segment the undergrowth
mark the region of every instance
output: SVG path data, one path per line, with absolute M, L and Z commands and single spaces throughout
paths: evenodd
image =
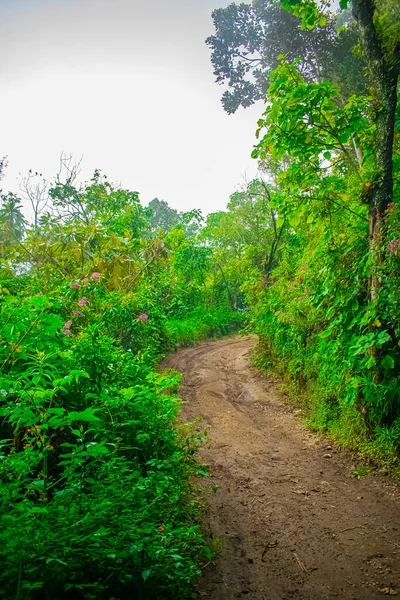
M 212 310 L 203 308 L 199 308 L 180 319 L 167 319 L 166 326 L 167 332 L 173 348 L 191 345 L 202 340 L 215 338 L 231 334 L 237 332 L 245 326 L 247 319 L 246 314 L 242 312 L 237 312 L 230 309 L 220 309 Z
M 400 479 L 400 460 L 398 446 L 398 431 L 390 435 L 390 430 L 378 430 L 377 434 L 369 429 L 363 417 L 354 406 L 341 402 L 345 389 L 345 384 L 334 391 L 314 378 L 304 378 L 302 373 L 293 373 L 289 370 L 287 361 L 283 360 L 271 347 L 268 341 L 261 339 L 252 355 L 252 361 L 255 366 L 270 376 L 278 379 L 280 392 L 284 393 L 290 403 L 297 407 L 301 407 L 305 423 L 310 430 L 324 435 L 341 447 L 356 453 L 361 459 L 374 462 L 378 468 L 391 473 L 396 479 Z
M 0 555 L 1 562 L 0 585 L 3 598 L 37 599 L 58 598 L 88 599 L 113 598 L 190 598 L 193 579 L 200 574 L 200 567 L 211 555 L 199 530 L 198 517 L 202 503 L 189 483 L 190 476 L 204 471 L 194 458 L 202 434 L 189 425 L 177 427 L 176 420 L 181 401 L 170 392 L 179 385 L 179 374 L 155 374 L 153 356 L 144 349 L 138 353 L 124 347 L 103 321 L 107 312 L 99 312 L 103 299 L 101 282 L 96 279 L 83 284 L 88 304 L 78 305 L 81 294 L 64 285 L 56 294 L 3 299 L 0 326 L 3 341 L 0 359 L 2 363 L 0 415 L 1 538 Z M 151 319 L 149 315 L 146 321 L 136 318 L 137 335 L 152 342 Z M 71 313 L 79 305 L 81 314 L 69 324 Z M 66 326 L 74 330 L 74 335 L 65 334 Z
M 141 206 L 136 193 L 114 188 L 97 171 L 90 183 L 79 189 L 58 182 L 51 192 L 57 214 L 44 218 L 37 226 L 27 227 L 14 196 L 3 197 L 0 217 L 0 337 L 0 597 L 5 600 L 181 600 L 192 598 L 193 583 L 213 555 L 198 527 L 203 501 L 191 483 L 193 476 L 206 476 L 206 470 L 195 457 L 204 435 L 196 425 L 179 423 L 178 372 L 157 373 L 157 365 L 167 352 L 199 340 L 228 333 L 242 324 L 243 318 L 229 308 L 224 288 L 214 284 L 209 294 L 204 282 L 210 268 L 209 253 L 181 222 L 168 232 L 152 231 L 147 211 Z M 11 230 L 15 223 L 22 223 L 19 233 Z

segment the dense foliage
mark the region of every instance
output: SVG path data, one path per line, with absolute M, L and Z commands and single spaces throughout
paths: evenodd
M 351 51 L 358 39 L 354 23 L 349 22 L 347 28 L 339 24 L 350 20 L 349 15 L 343 15 L 339 21 L 332 13 L 319 15 L 312 27 L 299 28 L 299 19 L 283 8 L 278 0 L 255 0 L 250 4 L 242 2 L 239 4 L 233 3 L 224 8 L 218 8 L 212 13 L 215 33 L 205 41 L 212 51 L 211 58 L 217 82 L 228 87 L 222 96 L 222 103 L 225 111 L 232 114 L 241 106 L 246 108 L 265 96 L 269 83 L 269 76 L 279 63 L 278 55 L 286 55 L 288 62 L 298 58 L 298 70 L 306 80 L 320 82 L 327 78 L 339 85 L 343 97 L 348 97 L 353 93 L 365 92 L 365 81 L 362 70 L 362 59 Z
M 207 227 L 216 260 L 220 263 L 233 293 L 243 294 L 251 312 L 254 331 L 260 335 L 261 343 L 257 354 L 259 364 L 283 373 L 296 399 L 303 398 L 309 409 L 310 423 L 315 427 L 330 432 L 344 443 L 360 449 L 382 461 L 397 463 L 400 446 L 400 212 L 399 208 L 400 114 L 397 101 L 400 37 L 400 16 L 397 2 L 354 1 L 352 29 L 358 27 L 358 54 L 362 53 L 369 90 L 343 98 L 342 88 L 347 79 L 326 78 L 318 81 L 305 70 L 306 52 L 294 59 L 292 50 L 279 57 L 276 70 L 271 73 L 264 112 L 257 129 L 258 142 L 252 156 L 260 161 L 260 178 L 248 184 L 241 195 L 234 194 L 226 212 L 208 216 Z M 259 29 L 254 24 L 249 34 L 240 19 L 233 20 L 236 28 L 242 27 L 239 38 L 229 37 L 233 24 L 227 17 L 229 11 L 255 15 L 260 3 L 230 7 L 214 14 L 224 22 L 227 39 L 249 46 L 249 57 L 256 47 L 252 37 Z M 326 22 L 316 3 L 287 0 L 280 3 L 302 19 L 302 32 L 312 31 Z M 222 21 L 216 23 L 218 38 L 222 30 Z
M 176 425 L 180 402 L 175 393 L 180 380 L 177 373 L 156 373 L 154 364 L 169 350 L 205 337 L 227 333 L 243 320 L 230 310 L 225 292 L 210 281 L 209 251 L 197 243 L 196 237 L 187 234 L 195 215 L 187 215 L 167 233 L 151 224 L 151 212 L 141 206 L 136 193 L 113 188 L 99 172 L 82 188 L 70 171 L 65 181 L 51 185 L 52 214 L 39 214 L 35 226 L 28 226 L 15 195 L 3 196 L 0 216 L 2 225 L 0 269 L 0 418 L 0 586 L 2 598 L 190 598 L 192 581 L 211 554 L 198 529 L 199 499 L 189 483 L 189 475 L 206 473 L 194 458 L 201 435 L 196 427 Z

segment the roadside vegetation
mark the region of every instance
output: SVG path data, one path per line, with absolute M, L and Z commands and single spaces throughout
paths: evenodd
M 252 330 L 261 336 L 256 363 L 285 377 L 285 389 L 307 408 L 311 427 L 332 435 L 338 441 L 399 470 L 400 428 L 400 219 L 399 197 L 400 171 L 400 110 L 397 98 L 400 57 L 400 7 L 396 1 L 353 0 L 352 4 L 342 1 L 339 15 L 319 13 L 316 3 L 291 1 L 279 3 L 256 1 L 251 5 L 241 4 L 214 11 L 215 35 L 208 38 L 217 81 L 228 86 L 222 97 L 223 107 L 230 113 L 265 96 L 252 157 L 259 160 L 260 176 L 233 195 L 227 211 L 208 216 L 206 231 L 215 256 L 229 279 L 232 293 L 242 295 L 251 315 Z
M 1 557 L 0 586 L 2 598 L 185 598 L 191 596 L 192 582 L 211 555 L 199 530 L 198 517 L 202 502 L 189 482 L 190 475 L 206 473 L 194 458 L 202 434 L 197 427 L 176 424 L 180 401 L 176 395 L 180 377 L 177 373 L 158 374 L 155 367 L 166 352 L 202 339 L 227 333 L 244 320 L 230 309 L 223 288 L 211 279 L 210 251 L 197 243 L 199 215 L 185 215 L 165 229 L 152 227 L 151 212 L 140 205 L 137 194 L 113 187 L 98 171 L 87 185 L 76 184 L 76 168 L 65 159 L 63 173 L 48 191 L 52 212 L 44 213 L 39 204 L 36 224 L 28 225 L 20 209 L 17 196 L 3 195 L 1 212 L 0 417 L 0 481 Z

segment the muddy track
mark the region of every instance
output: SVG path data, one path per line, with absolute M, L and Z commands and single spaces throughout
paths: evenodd
M 248 364 L 249 353 L 257 341 L 254 337 L 235 337 L 179 351 L 163 364 L 184 373 L 184 383 L 181 395 L 187 401 L 183 409 L 183 418 L 190 421 L 201 415 L 210 438 L 209 447 L 202 449 L 202 456 L 209 465 L 211 477 L 203 484 L 207 500 L 204 528 L 207 534 L 220 548 L 215 563 L 207 568 L 199 584 L 198 596 L 214 600 L 232 600 L 239 597 L 257 600 L 317 600 L 339 598 L 343 600 L 367 600 L 400 594 L 400 497 L 398 487 L 384 475 L 369 475 L 358 480 L 348 476 L 359 466 L 348 453 L 339 451 L 305 428 L 297 411 L 289 407 L 273 382 L 268 381 Z

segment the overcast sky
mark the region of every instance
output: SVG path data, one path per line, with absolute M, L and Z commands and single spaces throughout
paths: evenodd
M 129 189 L 138 191 L 144 203 L 157 196 L 179 210 L 198 208 L 208 212 L 224 208 L 231 193 L 248 177 L 255 175 L 256 163 L 250 158 L 257 121 L 262 111 L 262 103 L 230 116 L 223 111 L 220 99 L 223 88 L 214 83 L 209 50 L 203 40 L 213 32 L 211 10 L 230 3 L 223 0 L 0 0 L 0 79 L 1 83 L 0 156 L 8 155 L 9 166 L 1 186 L 4 190 L 18 191 L 17 177 L 31 169 L 41 171 L 49 179 L 55 174 L 61 152 L 84 157 L 82 177 L 88 179 L 95 168 L 101 169 L 110 179 Z

